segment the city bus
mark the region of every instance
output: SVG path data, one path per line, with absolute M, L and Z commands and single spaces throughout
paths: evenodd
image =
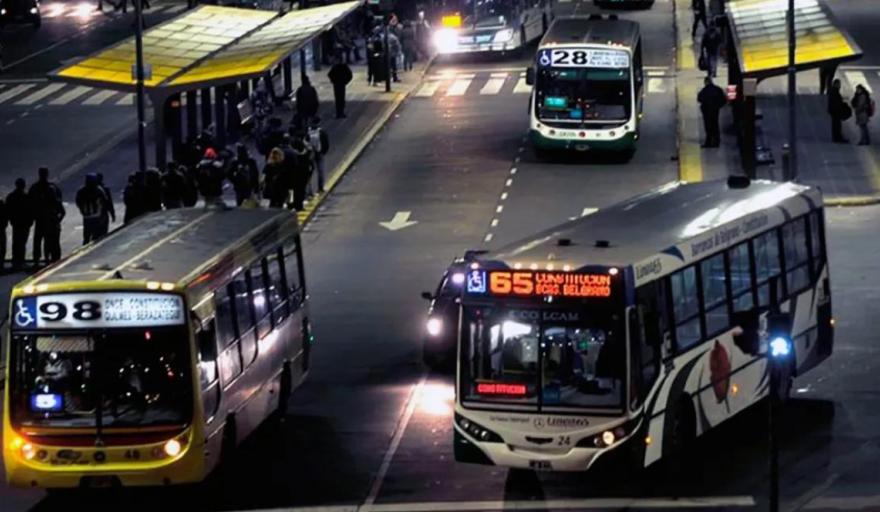
M 439 54 L 454 54 L 484 52 L 503 52 L 520 51 L 530 42 L 541 37 L 547 30 L 553 19 L 552 0 L 447 0 L 438 5 L 439 19 L 437 28 L 433 33 L 434 46 Z
M 531 142 L 538 157 L 544 157 L 549 150 L 608 151 L 633 154 L 639 135 L 639 123 L 642 116 L 644 83 L 640 29 L 638 23 L 619 19 L 613 14 L 606 17 L 597 14 L 586 17 L 560 18 L 554 21 L 539 45 L 534 65 L 527 69 L 526 82 L 533 86 L 529 105 Z
M 267 418 L 284 416 L 289 397 L 307 376 L 311 342 L 302 252 L 295 213 L 278 209 L 175 209 L 149 214 L 76 252 L 15 286 L 11 295 L 3 427 L 3 454 L 7 480 L 11 485 L 49 488 L 174 485 L 200 481 Z
M 822 199 L 819 189 L 794 184 L 733 178 L 728 182 L 674 183 L 524 239 L 475 259 L 466 273 L 462 296 L 454 422 L 455 460 L 530 470 L 585 471 L 601 460 L 645 467 L 692 444 L 697 437 L 770 395 L 768 373 L 768 315 L 790 314 L 793 357 L 780 371 L 773 397 L 783 401 L 790 391 L 793 380 L 832 354 L 833 325 Z

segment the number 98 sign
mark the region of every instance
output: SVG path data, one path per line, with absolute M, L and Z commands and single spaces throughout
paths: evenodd
M 182 301 L 179 296 L 163 294 L 131 293 L 109 293 L 105 294 L 57 294 L 16 299 L 13 305 L 13 327 L 21 329 L 64 329 L 143 326 L 174 325 L 183 323 Z

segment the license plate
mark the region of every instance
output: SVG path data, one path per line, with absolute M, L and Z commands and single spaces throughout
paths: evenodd
M 534 470 L 539 471 L 549 471 L 553 470 L 551 462 L 547 461 L 539 460 L 530 460 L 529 463 L 529 467 Z
M 492 36 L 488 35 L 486 36 L 479 36 L 476 38 L 476 42 L 479 43 L 485 43 L 491 41 Z
M 107 475 L 100 475 L 96 476 L 83 477 L 81 482 L 83 487 L 90 488 L 109 488 L 117 485 L 117 481 L 116 477 Z
M 458 42 L 464 44 L 473 43 L 474 41 L 474 37 L 463 36 L 458 38 Z
M 586 144 L 578 144 L 574 146 L 577 151 L 588 151 L 590 148 L 590 146 Z

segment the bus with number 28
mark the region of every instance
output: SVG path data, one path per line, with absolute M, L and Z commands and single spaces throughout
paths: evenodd
M 792 379 L 826 359 L 832 353 L 833 325 L 821 195 L 817 189 L 795 184 L 732 178 L 729 182 L 675 183 L 550 229 L 477 258 L 467 271 L 462 293 L 454 424 L 454 453 L 457 461 L 535 470 L 585 471 L 601 460 L 610 458 L 643 468 L 688 445 L 698 437 L 769 395 L 767 322 L 770 311 L 790 314 L 793 356 L 782 371 L 776 392 L 781 400 L 790 392 Z
M 12 485 L 45 488 L 166 485 L 199 482 L 268 416 L 284 414 L 290 394 L 306 377 L 311 343 L 300 238 L 295 214 L 277 209 L 208 209 L 172 209 L 149 214 L 93 243 L 20 283 L 12 290 L 3 423 L 3 452 L 7 479 Z
M 643 78 L 641 37 L 638 23 L 619 19 L 615 16 L 592 15 L 588 17 L 557 18 L 539 44 L 534 65 L 527 69 L 526 81 L 532 88 L 530 103 L 530 139 L 537 155 L 541 157 L 550 150 L 609 151 L 630 154 L 635 150 L 643 104 Z

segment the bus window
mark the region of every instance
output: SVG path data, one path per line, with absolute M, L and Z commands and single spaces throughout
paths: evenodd
M 673 302 L 673 309 L 676 327 L 677 350 L 683 351 L 698 343 L 702 338 L 701 333 L 696 272 L 695 266 L 692 266 L 671 275 L 671 286 Z
M 247 280 L 247 271 L 239 275 L 231 284 L 235 294 L 235 307 L 237 322 L 236 322 L 239 339 L 241 344 L 242 360 L 245 367 L 250 363 L 256 354 L 256 333 L 255 324 L 253 319 L 252 302 L 248 291 Z
M 768 306 L 770 302 L 770 286 L 769 281 L 781 275 L 781 267 L 778 234 L 775 229 L 767 232 L 754 239 L 753 246 L 755 255 L 756 275 L 758 287 L 758 296 L 759 306 Z
M 641 317 L 643 328 L 639 331 L 643 333 L 639 345 L 632 351 L 641 353 L 642 391 L 647 392 L 653 384 L 657 374 L 661 357 L 660 348 L 668 337 L 668 318 L 665 280 L 661 279 L 646 284 L 636 290 L 637 302 L 642 312 Z
M 199 368 L 203 408 L 206 421 L 213 417 L 219 404 L 219 386 L 215 385 L 218 379 L 217 362 L 217 343 L 215 333 L 216 320 L 211 320 L 209 328 L 201 327 L 196 331 L 196 338 L 198 342 Z
M 249 271 L 253 305 L 257 326 L 258 337 L 261 339 L 272 331 L 271 310 L 266 292 L 267 286 L 265 276 L 266 274 L 265 269 L 266 261 L 263 260 L 255 262 Z
M 551 406 L 556 405 L 590 407 L 612 407 L 621 405 L 623 384 L 626 372 L 625 345 L 622 339 L 617 339 L 613 332 L 600 327 L 549 325 L 545 324 L 542 332 L 543 362 L 543 404 Z
M 289 291 L 285 283 L 280 249 L 267 258 L 269 286 L 269 300 L 273 313 L 276 325 L 289 315 L 287 297 L 288 299 Z
M 731 290 L 734 312 L 750 310 L 754 304 L 752 293 L 751 274 L 751 267 L 749 257 L 749 249 L 748 242 L 744 242 L 728 250 Z
M 235 319 L 229 292 L 229 287 L 225 287 L 215 292 L 214 299 L 216 326 L 216 336 L 217 342 L 221 348 L 225 348 L 236 340 L 235 326 Z
M 806 226 L 806 217 L 801 217 L 787 224 L 782 227 L 787 290 L 790 295 L 801 291 L 809 285 L 809 277 Z
M 810 230 L 811 252 L 814 274 L 818 275 L 821 270 L 825 258 L 822 241 L 822 216 L 820 210 L 816 210 L 810 213 Z
M 303 299 L 301 291 L 301 282 L 299 264 L 299 259 L 296 241 L 292 241 L 285 245 L 284 252 L 284 276 L 291 292 L 289 298 L 291 311 L 297 310 Z
M 727 328 L 729 324 L 724 259 L 723 253 L 719 253 L 701 262 L 701 275 L 707 337 L 713 336 Z

